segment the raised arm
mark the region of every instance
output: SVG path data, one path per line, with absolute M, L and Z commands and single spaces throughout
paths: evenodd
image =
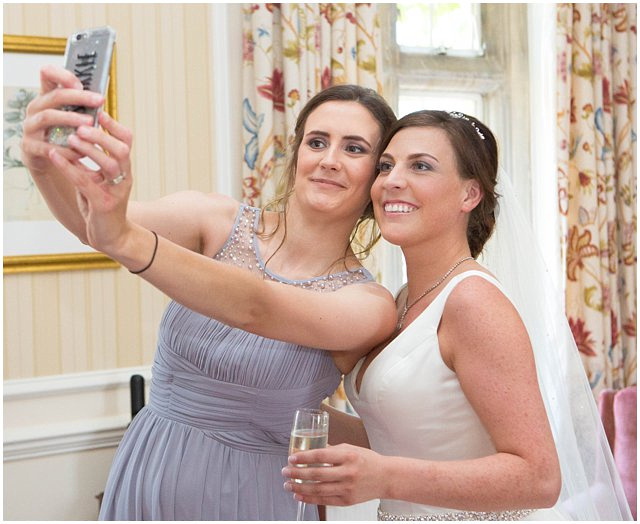
M 92 127 L 92 117 L 71 111 L 61 111 L 60 107 L 67 105 L 98 107 L 104 102 L 101 95 L 83 90 L 83 86 L 73 74 L 65 69 L 48 65 L 41 69 L 41 93 L 28 105 L 21 148 L 23 160 L 52 213 L 64 226 L 81 240 L 87 244 L 85 221 L 77 205 L 76 188 L 51 160 L 50 153 L 54 150 L 93 180 L 102 183 L 106 177 L 112 179 L 131 170 L 130 153 L 134 136 L 128 129 L 104 113 L 100 113 L 99 122 L 107 132 Z M 183 191 L 149 202 L 128 202 L 128 215 L 131 220 L 190 250 L 203 253 L 206 248 L 214 251 L 221 247 L 233 223 L 239 203 L 231 198 L 214 194 L 207 195 L 192 191 Z M 46 139 L 46 130 L 55 125 L 78 127 L 78 132 L 87 142 L 70 137 L 71 147 L 66 148 L 49 144 Z M 98 144 L 111 155 L 101 154 L 103 169 L 97 173 L 79 163 L 82 157 L 100 153 L 92 144 Z
M 87 174 L 82 165 L 66 158 L 55 149 L 50 150 L 49 156 L 55 168 L 77 189 L 80 213 L 85 223 L 84 237 L 90 245 L 119 261 L 130 270 L 137 271 L 154 261 L 141 276 L 172 298 L 195 311 L 228 324 L 263 336 L 308 346 L 349 353 L 351 363 L 339 365 L 344 370 L 348 370 L 355 357 L 366 352 L 389 335 L 395 326 L 395 306 L 392 296 L 382 287 L 373 283 L 355 284 L 330 293 L 317 293 L 259 279 L 246 270 L 215 261 L 210 257 L 217 251 L 205 246 L 201 254 L 185 248 L 172 240 L 173 230 L 155 231 L 158 241 L 151 230 L 151 213 L 138 203 L 128 214 L 127 209 L 131 183 L 130 164 L 123 164 L 120 149 L 111 142 L 119 137 L 83 127 L 78 130 L 79 137 L 95 142 L 112 153 L 108 156 L 83 140 L 73 140 L 73 147 L 90 156 L 102 169 L 104 180 Z M 116 186 L 108 182 L 126 171 L 127 177 Z M 101 121 L 107 130 L 117 131 L 106 118 Z

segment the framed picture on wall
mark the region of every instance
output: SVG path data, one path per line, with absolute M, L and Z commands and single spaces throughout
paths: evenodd
M 65 38 L 9 35 L 5 34 L 3 38 L 3 87 L 4 91 L 3 128 L 3 273 L 33 272 L 118 267 L 118 263 L 82 243 L 53 218 L 21 159 L 19 144 L 22 134 L 22 122 L 25 117 L 27 105 L 39 92 L 39 72 L 42 65 L 49 63 L 64 66 Z M 104 110 L 116 119 L 115 56 L 114 50 Z

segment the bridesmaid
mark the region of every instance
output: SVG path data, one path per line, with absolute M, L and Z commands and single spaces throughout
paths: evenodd
M 109 520 L 295 520 L 296 504 L 282 489 L 280 471 L 286 465 L 289 434 L 296 407 L 316 407 L 337 388 L 341 377 L 369 348 L 386 338 L 395 326 L 395 308 L 392 297 L 361 264 L 352 239 L 373 219 L 370 195 L 382 134 L 396 119 L 386 102 L 372 90 L 350 85 L 331 87 L 312 98 L 298 116 L 286 192 L 275 211 L 255 209 L 222 195 L 184 191 L 150 202 L 128 201 L 132 185 L 132 132 L 103 113 L 99 116 L 102 128 L 92 128 L 85 116 L 55 109 L 65 105 L 99 106 L 102 101 L 84 91 L 73 74 L 53 66 L 42 69 L 42 94 L 29 105 L 22 145 L 23 159 L 56 218 L 83 241 L 108 255 L 173 298 L 160 324 L 149 403 L 137 414 L 118 449 L 105 490 L 100 519 Z M 59 124 L 77 127 L 77 132 L 69 138 L 70 150 L 47 144 L 46 129 Z M 87 155 L 101 168 L 92 173 L 78 160 Z M 316 507 L 308 505 L 306 519 L 317 519 Z

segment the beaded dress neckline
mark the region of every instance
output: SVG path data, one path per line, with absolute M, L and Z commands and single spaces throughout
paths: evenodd
M 290 279 L 272 272 L 266 267 L 259 250 L 257 234 L 261 210 L 245 204 L 241 204 L 232 233 L 222 248 L 214 258 L 230 264 L 248 269 L 253 272 L 259 274 L 264 278 L 290 285 L 320 292 L 328 292 L 337 290 L 346 285 L 356 282 L 366 282 L 374 280 L 370 272 L 364 267 L 353 270 L 347 270 L 337 273 L 304 279 Z

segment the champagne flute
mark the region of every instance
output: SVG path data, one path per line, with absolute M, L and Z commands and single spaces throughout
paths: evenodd
M 289 451 L 289 455 L 301 451 L 327 447 L 328 438 L 329 416 L 327 412 L 317 409 L 305 409 L 298 409 L 295 413 L 291 434 Z M 305 503 L 299 500 L 296 521 L 304 521 Z M 305 467 L 309 466 L 313 467 L 322 466 L 323 464 L 298 465 L 295 467 Z M 299 479 L 293 479 L 293 482 L 304 482 Z

